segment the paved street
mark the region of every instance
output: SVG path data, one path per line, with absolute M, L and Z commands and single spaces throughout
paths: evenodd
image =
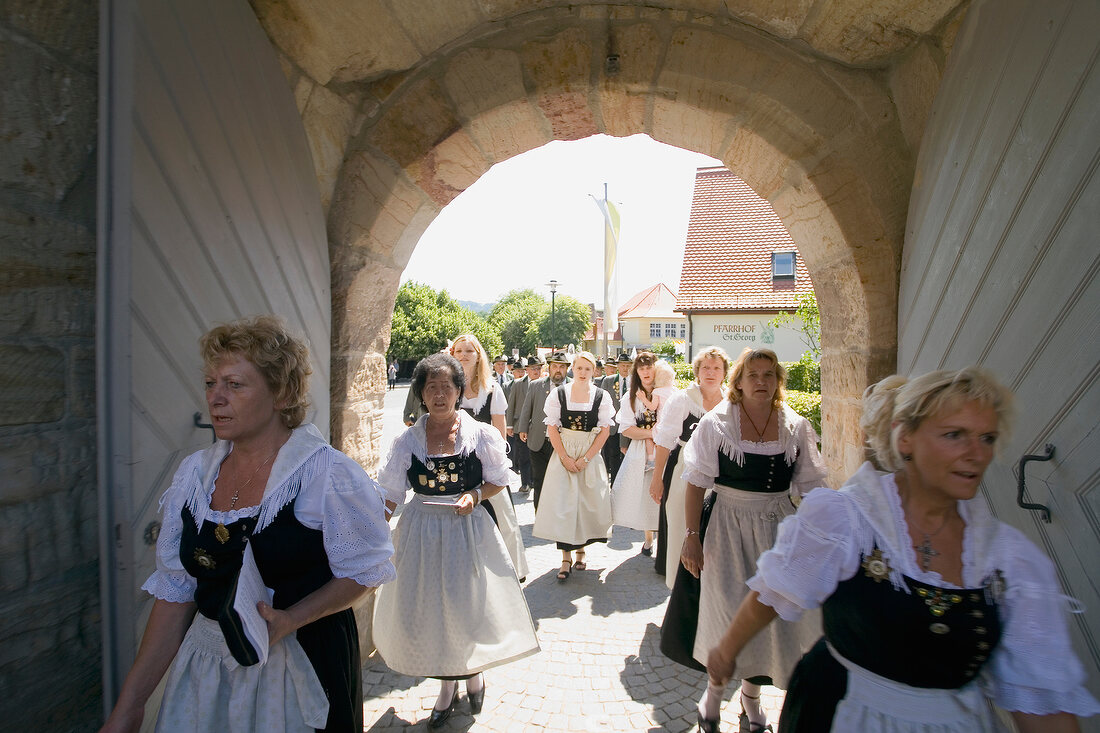
M 608 545 L 592 545 L 588 554 L 588 571 L 573 574 L 564 584 L 555 579 L 561 555 L 552 543 L 530 536 L 535 514 L 530 496 L 516 493 L 515 506 L 524 535 L 530 570 L 524 589 L 542 649 L 538 655 L 485 672 L 487 691 L 484 709 L 475 719 L 470 715 L 464 688 L 455 714 L 444 729 L 451 731 L 548 731 L 557 732 L 612 731 L 686 731 L 695 729 L 695 704 L 704 686 L 703 675 L 669 661 L 659 651 L 659 629 L 668 595 L 662 579 L 654 573 L 652 558 L 641 557 L 642 532 L 616 527 Z M 366 730 L 372 731 L 427 731 L 426 722 L 438 691 L 438 681 L 395 674 L 376 656 L 364 664 Z M 407 383 L 386 394 L 384 449 L 401 430 L 400 414 L 407 392 Z M 723 710 L 722 731 L 736 731 L 739 707 L 735 697 Z M 778 689 L 765 688 L 764 694 L 771 722 L 777 720 L 782 697 Z

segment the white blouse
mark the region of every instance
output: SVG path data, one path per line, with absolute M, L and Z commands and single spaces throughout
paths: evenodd
M 455 453 L 465 455 L 475 452 L 481 463 L 483 482 L 503 486 L 508 484 L 510 463 L 506 456 L 506 446 L 500 432 L 492 425 L 480 422 L 464 411 L 460 410 L 456 413 L 459 419 L 459 425 L 455 441 Z M 386 499 L 399 505 L 404 503 L 407 492 L 410 488 L 407 473 L 412 464 L 411 456 L 415 454 L 420 461 L 426 461 L 429 455 L 426 444 L 426 423 L 429 415 L 424 415 L 395 439 L 379 475 L 379 480 Z
M 566 406 L 567 410 L 586 412 L 591 410 L 597 391 L 603 392 L 597 418 L 597 427 L 610 427 L 613 422 L 615 413 L 613 399 L 608 392 L 589 382 L 587 399 L 582 402 L 574 402 L 572 398 L 572 388 L 575 383 L 563 384 L 566 396 Z M 549 426 L 561 427 L 561 408 L 558 396 L 558 388 L 552 388 L 547 396 L 544 406 L 544 423 Z
M 460 403 L 460 408 L 471 409 L 476 414 L 484 407 L 486 400 L 491 396 L 490 415 L 505 415 L 507 408 L 507 399 L 501 386 L 495 381 L 490 381 L 489 390 L 480 389 L 472 399 L 464 396 Z
M 683 390 L 676 391 L 661 403 L 653 436 L 655 444 L 671 451 L 679 445 L 679 438 L 682 433 L 684 420 L 691 414 L 700 419 L 707 411 L 703 404 L 701 391 L 698 385 L 693 383 Z
M 1004 574 L 1007 590 L 1001 609 L 1004 624 L 1001 641 L 982 673 L 980 683 L 985 694 L 1003 709 L 1043 715 L 1062 711 L 1084 716 L 1100 713 L 1100 704 L 1085 690 L 1085 671 L 1071 647 L 1064 611 L 1077 603 L 1062 594 L 1052 562 L 1018 530 L 993 518 L 982 496 L 957 503 L 965 524 L 962 555 L 964 587 L 976 588 L 998 568 Z M 786 621 L 798 620 L 806 609 L 818 608 L 836 589 L 839 582 L 852 578 L 877 544 L 891 568 L 890 579 L 896 589 L 909 592 L 902 575 L 926 584 L 954 588 L 936 572 L 922 570 L 913 549 L 893 474 L 881 474 L 866 462 L 839 492 L 822 487 L 807 494 L 796 514 L 781 522 L 775 546 L 759 557 L 757 574 L 748 580 L 748 586 L 760 594 L 759 601 L 773 608 Z
M 803 495 L 814 488 L 823 486 L 827 473 L 823 458 L 818 450 L 816 433 L 808 421 L 785 405 L 779 411 L 779 440 L 763 442 L 741 440 L 740 408 L 726 400 L 701 418 L 692 438 L 684 447 L 684 481 L 704 489 L 711 489 L 719 472 L 719 450 L 741 466 L 744 453 L 771 455 L 784 454 L 789 465 L 797 457 L 791 483 L 792 493 Z
M 629 391 L 624 391 L 616 418 L 620 433 L 627 428 L 636 426 L 636 421 L 644 412 L 646 408 L 641 398 L 641 393 L 639 389 L 639 393 L 635 397 L 635 407 L 631 409 Z M 653 390 L 653 399 L 657 404 L 656 411 L 658 415 L 666 402 L 675 391 L 675 387 L 661 387 Z
M 182 510 L 186 505 L 200 528 L 204 520 L 229 522 L 248 516 L 260 516 L 254 532 L 261 532 L 288 502 L 295 499 L 294 516 L 307 528 L 323 531 L 323 542 L 333 577 L 353 579 L 362 586 L 375 587 L 394 578 L 393 549 L 380 488 L 355 461 L 328 445 L 313 424 L 297 427 L 277 455 L 260 505 L 220 513 L 210 509 L 210 501 L 221 465 L 232 449 L 231 442 L 221 441 L 184 459 L 160 502 L 163 518 L 156 551 L 156 569 L 141 587 L 158 599 L 181 603 L 193 601 L 198 581 L 183 568 L 179 555 L 183 526 Z

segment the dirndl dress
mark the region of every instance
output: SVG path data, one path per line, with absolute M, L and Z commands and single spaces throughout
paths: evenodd
M 461 494 L 486 482 L 495 484 L 507 470 L 502 439 L 497 430 L 462 414 L 456 445 L 460 452 L 449 456 L 424 456 L 403 453 L 418 444 L 415 425 L 398 438 L 380 478 L 390 498 L 399 490 L 394 487 L 395 471 L 407 465 L 401 481 L 413 489 L 411 501 L 404 506 L 394 533 L 396 580 L 383 588 L 375 602 L 374 641 L 388 667 L 402 674 L 450 679 L 469 677 L 478 672 L 529 656 L 540 651 L 532 619 L 510 557 L 498 530 L 482 502 L 470 515 L 459 516 L 451 506 L 437 506 L 426 502 L 452 502 Z M 483 464 L 475 447 L 485 453 L 489 467 L 483 476 Z
M 962 581 L 965 588 L 946 583 L 938 573 L 921 569 L 916 559 L 894 478 L 866 464 L 837 492 L 822 488 L 808 494 L 794 517 L 784 520 L 775 546 L 759 558 L 759 569 L 748 585 L 784 619 L 796 620 L 810 607 L 822 606 L 825 635 L 795 667 L 778 726 L 781 733 L 805 733 L 824 730 L 899 733 L 998 733 L 1005 730 L 991 706 L 1042 715 L 1064 712 L 1083 717 L 1100 713 L 1100 703 L 1087 691 L 1085 670 L 1072 649 L 1065 616 L 1073 601 L 1062 595 L 1052 563 L 1017 530 L 993 518 L 983 497 L 956 502 L 964 524 Z
M 659 503 L 653 500 L 649 491 L 654 466 L 647 455 L 646 441 L 631 439 L 612 487 L 611 496 L 612 519 L 614 524 L 638 530 L 655 531 L 659 525 Z M 621 426 L 630 417 L 636 427 L 651 429 L 656 425 L 657 412 L 644 407 L 640 401 L 636 411 L 631 411 L 629 397 L 622 401 L 619 416 Z
M 515 474 L 511 472 L 505 477 L 504 490 L 495 494 L 487 500 L 486 507 L 497 526 L 521 582 L 525 579 L 529 571 L 522 534 L 514 507 L 510 486 L 511 480 Z M 490 392 L 480 391 L 473 399 L 465 398 L 461 401 L 461 409 L 478 421 L 491 426 L 492 414 L 503 414 L 506 410 L 506 399 L 499 384 L 495 382 L 490 382 Z M 485 401 L 478 407 L 478 401 L 482 399 Z
M 534 536 L 556 541 L 561 550 L 576 550 L 594 542 L 606 542 L 612 527 L 610 496 L 607 473 L 602 456 L 599 452 L 582 471 L 575 473 L 567 472 L 556 453 L 549 462 L 533 529 Z M 578 459 L 586 454 L 602 428 L 610 423 L 600 421 L 601 406 L 606 393 L 601 389 L 595 390 L 589 410 L 570 410 L 568 406 L 565 386 L 560 386 L 550 394 L 561 407 L 559 416 L 555 419 L 551 414 L 546 418 L 549 425 L 560 425 L 559 433 L 564 449 L 570 457 Z

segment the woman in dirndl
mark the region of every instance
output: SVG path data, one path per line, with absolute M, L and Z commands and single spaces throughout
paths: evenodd
M 486 695 L 483 671 L 536 653 L 539 649 L 531 616 L 505 544 L 484 503 L 503 488 L 510 474 L 503 440 L 498 431 L 457 408 L 466 382 L 461 365 L 449 354 L 434 354 L 420 361 L 414 370 L 411 387 L 429 411 L 395 440 L 379 477 L 391 510 L 403 503 L 410 487 L 413 499 L 403 507 L 394 535 L 397 578 L 376 600 L 373 632 L 376 645 L 387 666 L 400 673 L 441 679 L 440 692 L 428 721 L 431 728 L 439 728 L 454 712 L 459 696 L 457 680 L 465 680 L 471 713 L 480 713 Z
M 574 380 L 551 390 L 545 401 L 547 436 L 554 449 L 554 455 L 548 466 L 533 530 L 534 536 L 555 541 L 562 552 L 562 563 L 556 579 L 564 582 L 574 570 L 581 571 L 587 569 L 585 547 L 594 542 L 606 542 L 611 529 L 611 509 L 607 475 L 601 452 L 613 420 L 614 410 L 611 396 L 593 383 L 597 360 L 588 352 L 579 352 L 572 363 Z
M 1086 675 L 1071 646 L 1066 612 L 1080 607 L 1063 594 L 1053 564 L 1023 533 L 993 517 L 978 487 L 1007 431 L 1012 395 L 984 369 L 971 367 L 956 371 L 936 371 L 909 380 L 895 374 L 866 390 L 862 424 L 877 467 L 866 462 L 839 491 L 818 488 L 807 495 L 794 516 L 784 520 L 774 547 L 759 558 L 758 571 L 731 625 L 708 657 L 708 673 L 719 683 L 741 673 L 743 650 L 778 616 L 792 621 L 815 609 L 823 609 L 824 636 L 796 666 L 784 703 L 778 731 L 796 733 L 823 731 L 978 733 L 1005 731 L 992 706 L 1009 711 L 1019 732 L 1078 732 L 1078 717 L 1100 714 L 1100 705 L 1086 688 Z
M 659 501 L 654 501 L 649 494 L 655 456 L 652 436 L 662 395 L 656 392 L 656 364 L 658 360 L 654 354 L 643 351 L 636 355 L 631 368 L 628 393 L 622 399 L 616 420 L 620 427 L 620 433 L 630 441 L 613 484 L 611 498 L 613 524 L 645 531 L 641 554 L 652 557 L 654 537 L 659 524 Z
M 380 489 L 355 461 L 330 446 L 315 427 L 305 422 L 310 367 L 307 346 L 272 315 L 217 326 L 200 339 L 207 403 L 216 443 L 184 459 L 162 499 L 163 522 L 157 542 L 156 569 L 142 588 L 156 597 L 136 659 L 103 730 L 136 732 L 141 727 L 144 704 L 168 670 L 157 722 L 157 731 L 250 733 L 254 731 L 363 731 L 363 707 L 358 631 L 351 607 L 373 588 L 394 578 L 390 535 Z M 261 601 L 256 609 L 266 623 L 269 648 L 264 662 L 259 641 L 244 636 L 241 612 L 234 607 L 239 576 L 258 571 L 259 581 L 275 591 L 270 604 Z
M 500 384 L 492 378 L 494 374 L 484 350 L 478 339 L 472 333 L 456 336 L 448 350 L 462 366 L 466 382 L 459 407 L 480 422 L 491 425 L 499 431 L 503 439 L 507 440 L 506 424 L 507 398 Z M 497 524 L 521 582 L 525 580 L 528 570 L 524 545 L 509 486 L 506 481 L 503 491 L 493 494 L 486 503 L 486 509 Z
M 685 448 L 686 516 L 687 535 L 680 560 L 688 572 L 700 579 L 698 621 L 691 656 L 705 666 L 708 654 L 726 630 L 742 598 L 749 592 L 744 583 L 756 572 L 756 558 L 774 543 L 780 520 L 796 511 L 792 498 L 824 484 L 825 469 L 811 424 L 783 403 L 786 372 L 771 349 L 745 349 L 731 367 L 729 398 L 701 419 Z M 820 615 L 808 612 L 800 621 L 776 623 L 744 649 L 740 662 L 740 728 L 755 733 L 770 729 L 759 699 L 761 685 L 770 684 L 786 690 L 788 676 L 800 657 L 820 637 Z M 717 731 L 725 685 L 711 680 L 698 705 L 699 728 L 706 733 Z M 698 539 L 706 491 L 712 491 L 712 506 L 703 542 Z
M 667 588 L 672 589 L 680 563 L 680 552 L 686 537 L 685 499 L 686 491 L 683 478 L 684 460 L 683 448 L 690 439 L 701 417 L 707 412 L 721 404 L 727 395 L 724 384 L 730 365 L 729 357 L 721 347 L 709 347 L 696 355 L 692 362 L 695 381 L 685 389 L 674 393 L 661 405 L 654 431 L 655 462 L 649 495 L 661 503 L 665 513 L 663 546 L 666 548 L 663 559 L 658 552 L 658 558 L 664 565 L 657 572 L 665 576 Z

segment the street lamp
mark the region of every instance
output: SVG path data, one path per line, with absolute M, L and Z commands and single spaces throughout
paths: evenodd
M 555 298 L 556 289 L 561 283 L 553 279 L 546 285 L 550 288 L 551 294 L 552 315 L 551 322 L 551 333 L 552 349 L 556 351 L 556 321 Z

